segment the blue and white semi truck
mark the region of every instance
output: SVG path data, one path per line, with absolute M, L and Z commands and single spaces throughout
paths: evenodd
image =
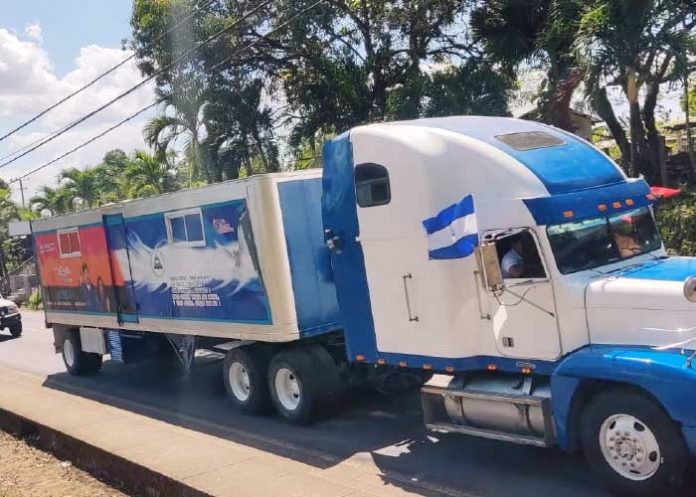
M 402 370 L 427 373 L 421 399 L 428 428 L 569 451 L 582 450 L 593 468 L 618 492 L 633 495 L 662 495 L 681 486 L 696 450 L 696 373 L 692 367 L 696 344 L 696 259 L 667 256 L 655 225 L 650 189 L 643 179 L 629 179 L 608 157 L 574 135 L 541 124 L 508 118 L 452 117 L 358 126 L 325 144 L 323 170 L 257 176 L 32 222 L 46 305 L 46 320 L 53 326 L 56 346 L 72 374 L 96 373 L 106 353 L 114 360 L 128 360 L 169 341 L 181 358 L 190 361 L 197 346 L 225 350 L 224 381 L 233 404 L 244 413 L 259 413 L 269 405 L 290 422 L 308 423 L 328 405 L 335 405 L 350 378 L 364 371 Z

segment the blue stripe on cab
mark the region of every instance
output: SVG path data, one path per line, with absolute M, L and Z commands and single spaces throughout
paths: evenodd
M 615 164 L 606 156 L 598 150 L 579 140 L 564 134 L 554 133 L 566 141 L 565 145 L 521 151 L 503 145 L 499 148 L 504 148 L 508 153 L 532 171 L 542 182 L 552 195 L 561 194 L 604 185 L 623 183 L 625 179 Z
M 465 129 L 453 129 L 453 130 L 482 141 L 506 153 L 521 163 L 539 179 L 551 195 L 563 194 L 576 191 L 625 182 L 625 177 L 619 168 L 602 152 L 571 134 L 549 126 L 527 122 L 516 122 L 508 119 L 507 129 L 502 129 L 497 133 L 492 132 L 489 126 L 470 126 Z M 506 144 L 494 135 L 499 135 L 526 132 L 543 132 L 563 141 L 563 144 L 526 150 L 519 150 Z
M 651 192 L 645 180 L 633 180 L 624 183 L 558 195 L 523 200 L 538 225 L 546 225 L 559 224 L 632 210 L 650 204 L 647 195 Z M 605 204 L 608 209 L 603 212 L 599 211 L 599 204 Z M 564 212 L 573 211 L 573 217 L 565 217 Z M 617 201 L 621 202 L 621 207 L 617 208 L 613 207 L 613 203 Z M 625 203 L 629 198 L 634 204 L 630 206 Z
M 635 279 L 642 279 L 668 281 L 676 281 L 680 282 L 684 281 L 691 276 L 696 276 L 696 258 L 686 257 L 671 257 L 661 260 L 649 262 L 637 267 L 633 267 L 620 273 L 620 277 Z

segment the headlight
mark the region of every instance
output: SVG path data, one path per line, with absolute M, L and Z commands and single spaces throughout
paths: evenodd
M 9 307 L 8 305 L 8 314 L 13 314 L 18 312 L 18 307 L 14 305 L 10 305 Z
M 696 302 L 696 277 L 692 276 L 685 281 L 684 286 L 684 295 L 689 301 Z

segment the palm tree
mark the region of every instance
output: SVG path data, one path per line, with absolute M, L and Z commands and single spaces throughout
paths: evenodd
M 585 85 L 588 96 L 595 109 L 608 124 L 625 160 L 630 159 L 631 174 L 643 174 L 650 181 L 660 181 L 661 140 L 655 116 L 661 87 L 665 84 L 677 82 L 681 75 L 679 70 L 675 70 L 681 56 L 689 51 L 694 39 L 696 4 L 679 0 L 636 0 L 629 2 L 621 0 L 595 0 L 579 15 L 578 24 L 577 51 L 586 68 Z M 606 96 L 608 89 L 613 87 L 620 88 L 628 104 L 629 114 L 629 136 L 621 127 Z
M 190 183 L 201 173 L 210 181 L 201 140 L 202 129 L 204 125 L 203 118 L 203 109 L 206 104 L 206 96 L 202 86 L 193 82 L 182 84 L 174 84 L 172 88 L 157 87 L 156 92 L 157 98 L 163 108 L 162 114 L 152 119 L 144 128 L 143 133 L 147 143 L 161 153 L 166 153 L 177 140 L 184 138 L 184 152 L 190 164 Z
M 512 75 L 520 64 L 526 63 L 546 71 L 546 77 L 540 91 L 536 118 L 567 130 L 574 131 L 571 116 L 571 98 L 582 81 L 582 74 L 573 45 L 578 30 L 576 20 L 580 12 L 580 3 L 575 0 L 532 0 L 525 2 L 510 0 L 490 0 L 481 3 L 472 12 L 470 21 L 475 40 L 481 43 L 485 53 L 493 62 L 501 64 L 503 69 Z
M 259 79 L 226 81 L 210 89 L 211 103 L 205 107 L 204 113 L 207 135 L 204 143 L 210 168 L 216 181 L 221 181 L 223 177 L 236 178 L 242 165 L 251 174 L 255 162 L 259 163 L 258 172 L 275 172 L 279 171 L 278 150 L 275 140 L 272 115 L 272 110 L 263 103 L 264 82 Z
M 175 187 L 175 167 L 171 161 L 172 156 L 154 155 L 149 154 L 144 151 L 140 150 L 135 152 L 134 156 L 128 163 L 124 172 L 125 185 L 128 192 L 129 197 L 134 198 L 150 196 L 164 193 L 168 191 L 172 191 Z
M 29 203 L 30 207 L 40 214 L 43 212 L 48 212 L 52 215 L 57 215 L 62 214 L 70 210 L 71 205 L 71 196 L 65 187 L 52 188 L 45 185 L 40 188 L 39 192 L 30 199 Z
M 89 168 L 82 170 L 74 167 L 61 171 L 60 175 L 61 181 L 65 181 L 64 186 L 66 192 L 70 195 L 72 207 L 74 207 L 76 202 L 80 204 L 84 207 L 93 207 L 97 205 L 99 200 L 99 193 L 97 177 L 93 168 Z

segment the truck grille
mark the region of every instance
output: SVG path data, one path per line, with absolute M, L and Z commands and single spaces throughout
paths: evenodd
M 7 306 L 1 306 L 0 309 L 0 316 L 3 316 L 8 314 L 8 310 L 9 310 Z

